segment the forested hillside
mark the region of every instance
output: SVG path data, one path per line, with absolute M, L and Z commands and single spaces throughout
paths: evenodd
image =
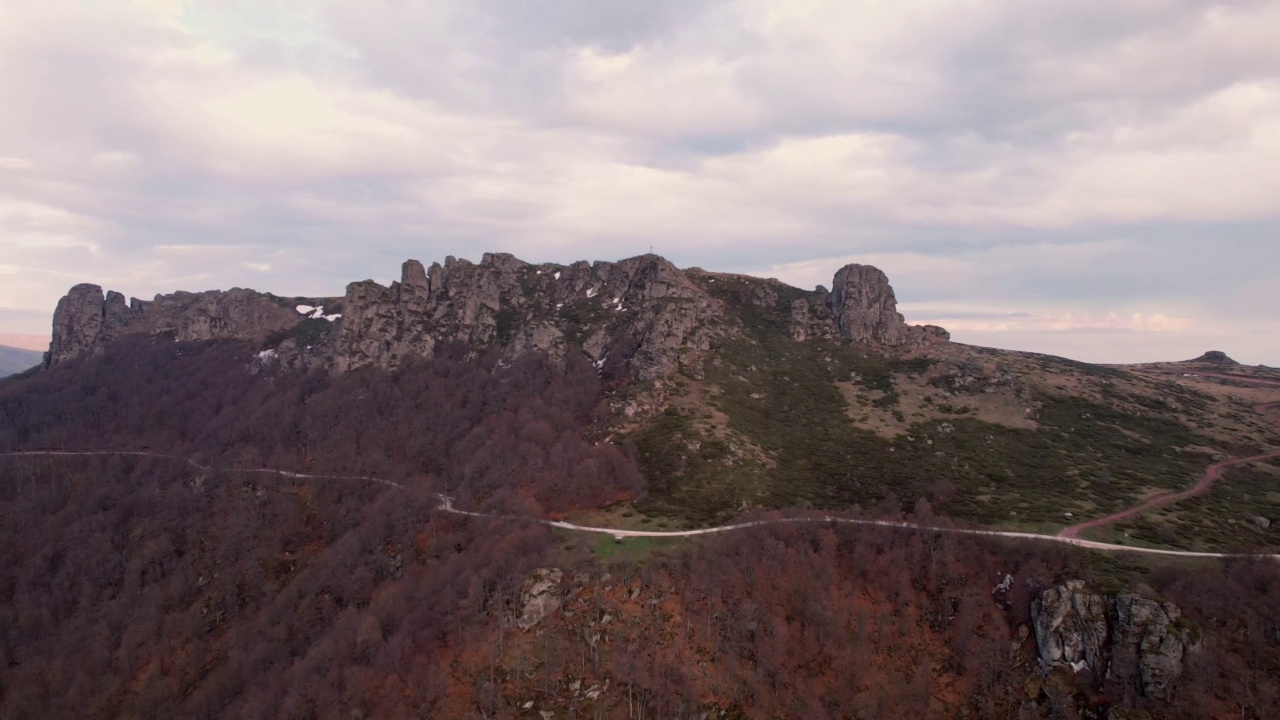
M 1280 700 L 1272 680 L 1280 671 L 1280 574 L 1274 561 L 1241 559 L 1203 565 L 1138 565 L 1065 547 L 1013 544 L 920 531 L 779 524 L 698 540 L 615 544 L 529 522 L 441 513 L 434 491 L 448 492 L 463 507 L 540 518 L 647 496 L 633 447 L 610 443 L 609 392 L 625 380 L 581 361 L 471 356 L 462 347 L 392 371 L 370 368 L 341 375 L 284 370 L 252 346 L 230 341 L 188 343 L 138 336 L 52 370 L 0 383 L 0 451 L 142 451 L 176 456 L 0 456 L 0 717 L 258 718 L 491 717 L 669 718 L 1104 717 L 1109 708 L 1125 717 L 1266 717 Z M 1033 600 L 1070 577 L 1106 592 L 1136 591 L 1180 606 L 1189 650 L 1169 697 L 1151 696 L 1137 664 L 1116 652 L 1108 668 L 1042 670 L 1033 633 Z M 260 468 L 355 477 L 300 480 Z M 360 475 L 395 480 L 403 489 L 360 480 Z

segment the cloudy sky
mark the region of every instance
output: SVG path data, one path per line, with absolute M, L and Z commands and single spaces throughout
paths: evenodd
M 1280 364 L 1280 3 L 1270 0 L 1043 0 L 725 0 L 0 0 L 0 335 L 47 335 L 52 308 L 70 285 L 88 280 L 144 299 L 161 292 L 246 286 L 286 294 L 337 295 L 355 279 L 392 280 L 404 259 L 478 258 L 484 250 L 508 251 L 532 261 L 615 259 L 653 250 L 684 266 L 773 276 L 803 287 L 826 283 L 845 262 L 873 263 L 889 273 L 908 321 L 945 324 L 957 340 L 1111 362 L 1187 358 L 1213 347 L 1248 363 Z

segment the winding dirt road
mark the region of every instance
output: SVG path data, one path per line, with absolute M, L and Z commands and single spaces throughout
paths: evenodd
M 1156 496 L 1134 507 L 1108 515 L 1079 523 L 1063 529 L 1058 536 L 1065 539 L 1078 539 L 1082 532 L 1139 515 L 1150 510 L 1200 495 L 1209 491 L 1215 482 L 1221 478 L 1224 469 L 1234 466 L 1280 458 L 1280 449 L 1273 450 L 1252 456 L 1224 460 L 1208 466 L 1203 474 L 1193 486 L 1185 490 Z M 1268 387 L 1280 387 L 1280 381 L 1221 373 L 1197 373 L 1202 376 L 1233 380 Z M 1265 415 L 1280 411 L 1280 402 L 1269 402 L 1255 406 L 1256 411 Z M 1274 418 L 1274 422 L 1280 425 L 1280 418 Z
M 1056 535 L 934 526 L 916 523 L 823 516 L 810 516 L 762 520 L 700 529 L 676 531 L 650 531 L 603 527 L 584 526 L 571 523 L 524 516 L 497 515 L 455 508 L 453 498 L 437 493 L 429 494 L 439 501 L 439 510 L 456 515 L 538 523 L 563 530 L 607 535 L 619 539 L 631 537 L 676 538 L 717 534 L 773 524 L 796 523 L 845 524 L 917 531 L 921 530 L 956 534 L 1063 543 L 1106 552 L 1136 553 L 1185 558 L 1268 557 L 1280 560 L 1280 554 L 1265 554 L 1249 555 L 1169 550 L 1134 547 L 1092 541 L 1062 534 Z M 264 468 L 257 469 L 215 468 L 198 463 L 188 458 L 169 454 L 138 451 L 24 451 L 8 453 L 0 453 L 0 457 L 121 456 L 138 456 L 170 459 L 183 462 L 199 470 L 273 475 L 290 479 L 371 482 L 410 492 L 422 492 L 417 489 L 395 481 L 369 476 L 323 475 Z M 1242 459 L 1230 462 L 1246 462 Z

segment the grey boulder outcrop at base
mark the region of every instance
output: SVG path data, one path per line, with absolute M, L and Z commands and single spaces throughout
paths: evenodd
M 601 368 L 644 382 L 682 373 L 700 379 L 705 358 L 716 340 L 741 333 L 741 322 L 732 305 L 743 302 L 789 319 L 792 339 L 842 338 L 861 344 L 906 348 L 950 339 L 945 330 L 932 326 L 909 326 L 896 309 L 896 298 L 885 274 L 872 266 L 848 265 L 837 272 L 832 292 L 819 288 L 806 294 L 771 279 L 681 269 L 652 253 L 615 262 L 534 265 L 504 253 L 486 253 L 478 264 L 452 257 L 427 267 L 415 259 L 403 263 L 400 281 L 384 286 L 371 280 L 350 283 L 343 298 L 285 298 L 243 289 L 157 296 L 153 301 L 126 303 L 123 295 L 92 285 L 76 285 L 58 305 L 46 367 L 97 353 L 122 335 L 140 333 L 186 341 L 232 338 L 256 342 L 283 366 L 345 372 L 364 367 L 396 368 L 411 360 L 432 357 L 446 346 L 460 346 L 473 353 L 491 349 L 512 357 L 536 351 L 561 359 L 573 349 Z M 327 307 L 322 318 L 298 310 L 296 306 Z
M 1032 625 L 1042 666 L 1046 668 L 1065 666 L 1077 671 L 1088 669 L 1100 680 L 1107 678 L 1125 682 L 1136 682 L 1146 697 L 1168 700 L 1183 670 L 1185 655 L 1196 648 L 1195 636 L 1180 620 L 1181 610 L 1171 603 L 1158 601 L 1135 594 L 1105 595 L 1089 589 L 1081 580 L 1070 580 L 1059 586 L 1045 590 L 1032 604 Z

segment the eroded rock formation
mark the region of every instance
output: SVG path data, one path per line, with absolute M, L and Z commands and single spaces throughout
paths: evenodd
M 100 285 L 82 284 L 76 286 L 60 301 L 54 314 L 51 347 L 44 360 L 47 367 L 85 355 L 95 354 L 116 338 L 128 333 L 146 333 L 166 336 L 181 341 L 202 341 L 221 338 L 235 338 L 260 341 L 275 333 L 295 327 L 304 317 L 298 313 L 293 302 L 267 294 L 238 288 L 227 291 L 212 291 L 199 293 L 179 292 L 169 295 L 158 295 L 151 301 L 132 300 L 127 305 L 123 295 L 114 291 L 104 294 Z
M 908 325 L 897 311 L 896 297 L 887 277 L 881 270 L 867 265 L 851 264 L 843 267 L 836 273 L 830 293 L 821 287 L 816 290 L 814 299 L 800 299 L 793 301 L 791 309 L 791 336 L 799 342 L 810 338 L 838 336 L 863 344 L 875 344 L 889 347 L 916 346 L 937 340 L 949 340 L 950 336 L 944 329 L 933 325 L 917 326 Z
M 1107 595 L 1091 590 L 1079 579 L 1045 590 L 1032 606 L 1032 622 L 1041 663 L 1046 668 L 1066 666 L 1078 672 L 1087 668 L 1097 677 L 1137 681 L 1145 697 L 1167 699 L 1183 669 L 1185 654 L 1196 646 L 1193 633 L 1179 621 L 1181 614 L 1178 606 L 1133 594 Z
M 571 348 L 598 365 L 646 382 L 681 372 L 697 379 L 715 339 L 739 332 L 741 322 L 717 290 L 733 283 L 758 311 L 787 313 L 787 299 L 802 293 L 775 280 L 682 270 L 652 253 L 616 262 L 533 265 L 504 253 L 488 253 L 478 264 L 451 257 L 427 267 L 415 259 L 404 262 L 400 280 L 386 287 L 370 280 L 349 284 L 344 298 L 288 300 L 250 290 L 173 294 L 127 305 L 122 295 L 91 285 L 78 285 L 59 303 L 47 366 L 96 352 L 123 333 L 148 333 L 188 341 L 233 337 L 260 342 L 287 366 L 324 367 L 340 373 L 369 366 L 393 369 L 410 359 L 432 357 L 444 346 L 459 342 L 473 353 L 492 348 L 511 355 L 538 351 L 562 358 Z M 946 339 L 945 330 L 907 326 L 896 310 L 896 298 L 884 274 L 871 266 L 851 265 L 839 270 L 831 293 L 821 288 L 790 304 L 791 335 L 796 340 L 842 337 L 860 343 L 898 347 Z M 321 317 L 310 313 L 310 307 L 329 306 Z

